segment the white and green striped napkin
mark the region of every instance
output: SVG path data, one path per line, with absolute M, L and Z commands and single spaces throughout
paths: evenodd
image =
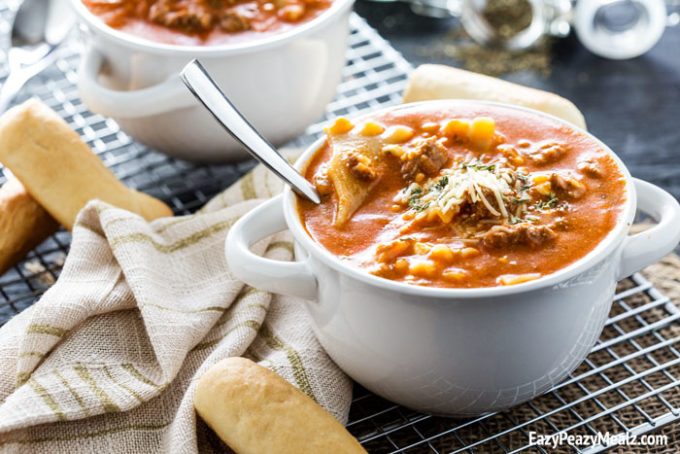
M 281 183 L 260 166 L 192 216 L 163 219 L 148 223 L 138 216 L 94 200 L 80 214 L 73 232 L 73 243 L 60 278 L 39 301 L 0 329 L 0 452 L 135 453 L 167 452 L 172 453 L 224 452 L 224 446 L 196 415 L 192 403 L 196 381 L 207 368 L 222 358 L 238 355 L 248 357 L 271 369 L 304 391 L 342 422 L 346 421 L 351 398 L 351 382 L 331 361 L 314 338 L 302 301 L 252 289 L 230 276 L 222 248 L 227 231 L 239 217 L 265 199 L 281 191 Z M 274 259 L 291 260 L 292 242 L 287 232 L 256 245 L 260 252 Z

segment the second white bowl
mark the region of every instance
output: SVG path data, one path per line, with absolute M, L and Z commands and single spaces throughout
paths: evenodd
M 175 157 L 200 161 L 229 161 L 247 156 L 245 152 L 198 103 L 183 85 L 177 74 L 192 58 L 198 58 L 231 100 L 260 132 L 274 144 L 281 144 L 301 134 L 307 126 L 320 118 L 327 104 L 333 99 L 344 66 L 349 30 L 349 16 L 353 0 L 335 0 L 330 8 L 315 19 L 285 32 L 243 44 L 216 46 L 179 46 L 153 42 L 110 28 L 87 9 L 80 0 L 70 0 L 86 33 L 88 45 L 81 62 L 78 85 L 81 99 L 93 112 L 110 117 L 118 122 L 122 130 L 138 141 Z

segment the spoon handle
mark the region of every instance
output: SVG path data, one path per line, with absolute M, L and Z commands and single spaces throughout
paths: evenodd
M 8 76 L 2 86 L 0 86 L 0 114 L 5 112 L 26 83 L 33 77 L 41 72 L 53 63 L 56 58 L 56 51 L 58 45 L 53 46 L 49 46 L 40 59 L 30 64 L 22 65 L 20 61 L 13 61 L 13 55 L 10 51 L 10 71 Z
M 320 203 L 320 198 L 314 186 L 309 182 L 279 154 L 267 140 L 259 134 L 234 106 L 209 75 L 205 69 L 196 59 L 187 64 L 181 73 L 181 78 L 185 84 L 194 95 L 235 139 L 243 145 L 258 160 L 282 179 L 291 185 L 294 190 L 314 203 Z

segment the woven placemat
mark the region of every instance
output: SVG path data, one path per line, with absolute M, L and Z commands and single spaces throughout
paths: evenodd
M 653 283 L 655 287 L 676 304 L 680 303 L 680 257 L 675 254 L 670 254 L 660 261 L 644 270 L 642 274 Z M 680 453 L 680 423 L 675 422 L 655 432 L 659 434 L 665 434 L 669 441 L 666 447 L 645 449 L 640 448 L 639 452 L 647 452 L 675 454 Z M 668 394 L 670 403 L 676 408 L 680 407 L 680 388 Z M 662 354 L 658 355 L 656 359 L 661 363 L 676 359 L 675 355 L 668 350 L 663 350 Z M 673 337 L 680 336 L 680 323 L 675 322 L 666 328 Z M 656 377 L 659 386 L 668 383 L 668 379 L 659 373 L 659 376 L 653 376 L 649 379 Z M 675 377 L 680 376 L 680 366 L 674 366 L 669 370 Z M 630 449 L 620 448 L 612 452 L 624 453 L 631 452 Z M 661 309 L 655 309 L 658 313 Z

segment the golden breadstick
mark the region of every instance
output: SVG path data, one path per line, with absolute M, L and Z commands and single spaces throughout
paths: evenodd
M 340 423 L 305 394 L 273 372 L 245 358 L 234 357 L 223 360 L 214 365 L 201 377 L 195 393 L 194 404 L 197 411 L 210 427 L 238 454 L 260 454 L 264 453 L 291 454 L 309 454 L 328 453 L 341 454 L 366 453 L 359 443 Z
M 0 276 L 30 251 L 57 230 L 58 226 L 57 222 L 28 194 L 23 186 L 15 177 L 4 183 L 0 189 Z
M 404 96 L 404 103 L 438 99 L 469 99 L 500 102 L 527 107 L 554 115 L 586 130 L 586 124 L 583 115 L 571 101 L 552 93 L 527 87 L 476 73 L 441 65 L 420 65 L 411 75 Z
M 23 184 L 31 195 L 60 223 L 71 231 L 77 213 L 92 199 L 98 199 L 116 206 L 139 214 L 148 220 L 172 215 L 171 210 L 161 201 L 127 187 L 108 169 L 61 117 L 48 107 L 36 100 L 30 100 L 11 109 L 0 118 L 0 160 Z

